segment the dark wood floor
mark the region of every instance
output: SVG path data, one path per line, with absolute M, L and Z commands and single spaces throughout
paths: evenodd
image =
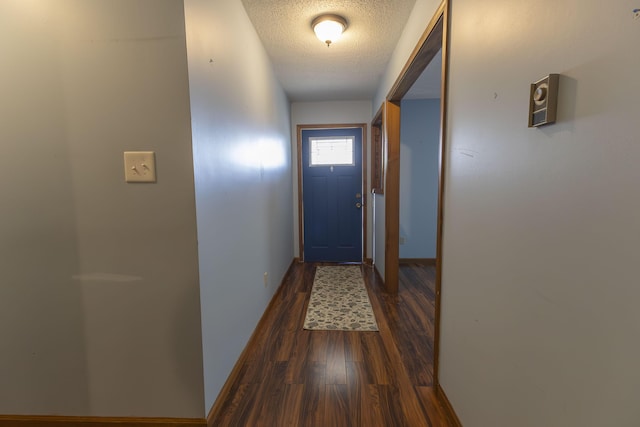
M 395 297 L 385 294 L 372 267 L 362 267 L 380 332 L 306 331 L 302 327 L 317 264 L 294 264 L 248 347 L 237 377 L 226 396 L 220 396 L 222 406 L 212 424 L 216 426 L 297 426 L 334 427 L 449 426 L 453 424 L 437 401 L 432 385 L 432 356 L 434 305 L 434 267 L 414 265 L 401 265 L 399 294 Z

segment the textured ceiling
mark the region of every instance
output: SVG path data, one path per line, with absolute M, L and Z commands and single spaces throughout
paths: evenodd
M 274 65 L 277 76 L 292 101 L 352 100 L 373 98 L 388 62 L 416 0 L 241 0 Z M 316 38 L 310 24 L 315 17 L 325 13 L 339 14 L 347 19 L 348 27 L 341 39 L 328 47 Z

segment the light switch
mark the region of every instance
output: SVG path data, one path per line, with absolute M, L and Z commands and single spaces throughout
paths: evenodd
M 151 151 L 128 151 L 124 153 L 125 178 L 126 182 L 156 182 L 155 152 Z

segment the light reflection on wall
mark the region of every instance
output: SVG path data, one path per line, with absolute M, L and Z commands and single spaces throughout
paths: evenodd
M 50 17 L 51 11 L 48 3 L 38 0 L 11 0 L 7 1 L 3 1 L 2 8 L 2 12 L 6 16 L 12 16 L 28 19 L 23 24 L 29 23 L 30 24 L 43 24 L 48 16 Z
M 230 153 L 231 161 L 235 164 L 250 168 L 270 170 L 284 167 L 286 164 L 285 152 L 282 141 L 271 139 L 261 138 L 253 142 L 243 142 L 233 148 Z

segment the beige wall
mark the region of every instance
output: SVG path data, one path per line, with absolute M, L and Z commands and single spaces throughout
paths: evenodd
M 202 417 L 204 413 L 203 399 L 196 232 L 184 23 L 182 1 L 166 0 L 113 1 L 47 0 L 7 0 L 0 2 L 0 50 L 3 60 L 0 69 L 0 298 L 0 414 Z M 155 150 L 159 177 L 157 184 L 125 184 L 122 155 L 125 150 Z

